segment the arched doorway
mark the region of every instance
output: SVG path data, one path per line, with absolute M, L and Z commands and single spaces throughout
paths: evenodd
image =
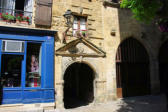
M 122 42 L 118 48 L 117 54 L 116 57 L 116 67 L 117 85 L 117 95 L 118 97 L 122 97 L 139 96 L 149 94 L 150 90 L 150 84 L 149 65 L 149 58 L 147 52 L 140 42 L 133 38 L 129 38 Z
M 160 85 L 160 89 L 162 94 L 166 88 L 164 88 L 168 85 L 166 85 L 168 80 L 168 50 L 167 52 L 168 48 L 168 41 L 166 41 L 161 47 L 159 53 L 159 71 Z
M 79 63 L 78 62 L 71 64 L 66 70 L 64 76 L 64 107 L 67 108 L 73 108 L 81 106 L 86 105 L 92 102 L 94 98 L 94 74 L 95 76 L 94 72 L 91 67 L 84 63 Z

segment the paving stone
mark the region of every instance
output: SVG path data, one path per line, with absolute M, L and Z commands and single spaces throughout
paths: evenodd
M 166 102 L 165 97 L 164 95 L 160 95 L 154 96 L 151 95 L 149 96 L 133 97 L 121 99 L 116 100 L 118 101 L 113 101 L 102 104 L 98 104 L 89 106 L 83 106 L 78 108 L 70 109 L 66 109 L 58 110 L 58 109 L 52 112 L 167 112 L 166 109 Z
M 105 103 L 96 104 L 94 105 L 82 106 L 77 108 L 69 109 L 60 109 L 58 108 L 54 110 L 44 110 L 40 108 L 22 109 L 22 110 L 17 108 L 13 109 L 9 108 L 0 108 L 0 112 L 167 112 L 166 109 L 166 99 L 164 95 L 157 95 L 155 96 L 151 95 L 149 96 L 133 97 L 121 99 L 118 99 L 118 100 Z

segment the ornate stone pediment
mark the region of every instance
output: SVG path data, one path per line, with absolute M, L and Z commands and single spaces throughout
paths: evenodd
M 79 38 L 77 39 L 72 41 L 68 43 L 60 48 L 56 50 L 56 55 L 58 55 L 70 57 L 81 57 L 79 56 L 86 57 L 105 57 L 106 53 L 95 45 L 89 41 L 83 38 Z

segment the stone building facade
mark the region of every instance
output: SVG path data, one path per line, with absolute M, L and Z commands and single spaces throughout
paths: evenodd
M 91 56 L 86 57 L 81 55 L 73 55 L 76 57 L 74 60 L 72 55 L 63 55 L 57 54 L 55 57 L 55 88 L 57 93 L 56 96 L 56 107 L 63 107 L 64 101 L 64 86 L 65 82 L 64 77 L 65 72 L 68 67 L 75 62 L 84 63 L 90 66 L 94 70 L 95 74 L 95 78 L 93 82 L 94 88 L 94 98 L 93 103 L 102 102 L 118 98 L 117 91 L 116 59 L 117 51 L 120 45 L 126 40 L 132 38 L 139 42 L 146 50 L 149 60 L 148 65 L 149 63 L 149 78 L 147 81 L 148 85 L 150 85 L 148 89 L 149 93 L 148 94 L 160 93 L 159 62 L 158 58 L 159 54 L 159 50 L 161 46 L 165 41 L 167 37 L 159 32 L 158 28 L 155 24 L 147 25 L 136 21 L 132 16 L 130 10 L 126 9 L 122 9 L 119 7 L 119 3 L 115 3 L 111 1 L 95 0 L 88 1 L 86 0 L 70 0 L 62 1 L 54 0 L 53 5 L 53 21 L 52 28 L 58 30 L 58 36 L 57 34 L 59 40 L 55 42 L 55 49 L 61 48 L 63 46 L 67 46 L 61 44 L 62 37 L 62 33 L 64 32 L 66 28 L 65 24 L 65 20 L 62 15 L 69 9 L 73 12 L 74 16 L 83 16 L 87 17 L 87 26 L 88 32 L 87 30 L 88 35 L 86 39 L 105 52 L 105 56 L 101 57 L 97 57 Z M 76 39 L 72 34 L 72 28 L 68 32 L 67 43 L 71 42 L 72 40 Z M 85 46 L 82 47 L 87 47 L 86 43 Z M 134 67 L 130 69 L 135 69 Z
M 133 19 L 130 10 L 126 9 L 122 9 L 119 7 L 119 3 L 114 3 L 113 1 L 99 0 L 52 0 L 52 21 L 50 26 L 41 25 L 37 24 L 33 21 L 31 25 L 25 27 L 30 28 L 41 29 L 49 31 L 57 31 L 54 36 L 55 43 L 54 54 L 54 79 L 55 99 L 55 103 L 50 105 L 50 107 L 54 106 L 57 108 L 71 108 L 70 104 L 74 103 L 73 100 L 83 103 L 77 100 L 83 99 L 86 102 L 81 105 L 92 103 L 96 103 L 109 101 L 117 99 L 119 97 L 123 97 L 125 93 L 121 92 L 127 87 L 123 87 L 123 90 L 117 85 L 120 83 L 124 84 L 123 79 L 119 81 L 122 76 L 117 77 L 117 64 L 116 57 L 118 54 L 118 50 L 120 47 L 126 40 L 133 39 L 133 42 L 138 43 L 147 54 L 148 58 L 148 64 L 145 64 L 146 68 L 150 68 L 143 74 L 148 74 L 149 76 L 145 83 L 148 83 L 148 93 L 142 93 L 145 94 L 151 94 L 160 93 L 159 62 L 159 50 L 163 44 L 167 40 L 167 36 L 160 33 L 155 24 L 147 25 L 140 23 Z M 66 39 L 66 43 L 63 43 L 63 35 L 67 29 L 66 20 L 63 16 L 67 10 L 71 10 L 75 18 L 85 18 L 85 30 L 86 36 L 81 38 L 74 36 L 74 27 L 70 28 L 67 34 Z M 135 73 L 127 72 L 132 74 L 136 73 L 136 69 L 142 71 L 145 69 L 131 68 L 128 63 L 129 69 L 135 70 Z M 134 77 L 137 82 L 143 83 L 143 77 L 139 77 L 142 79 L 140 81 Z M 36 8 L 36 3 L 34 3 L 34 7 L 33 11 L 35 12 Z M 77 99 L 67 99 L 72 96 L 71 95 Z M 131 95 L 131 93 L 127 93 L 130 94 L 125 96 L 133 96 L 138 94 Z M 129 49 L 125 49 L 128 50 L 122 52 L 129 52 L 130 54 Z M 124 75 L 124 73 L 119 73 L 119 75 Z M 139 68 L 143 67 L 139 64 Z M 22 27 L 21 25 L 16 27 Z M 129 82 L 129 80 L 124 79 Z M 124 56 L 124 53 L 121 54 Z M 35 18 L 35 14 L 33 17 Z M 134 80 L 133 78 L 130 80 Z M 129 83 L 128 86 L 129 89 Z

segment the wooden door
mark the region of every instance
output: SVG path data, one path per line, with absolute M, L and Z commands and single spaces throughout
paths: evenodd
M 120 97 L 138 96 L 143 95 L 149 94 L 150 87 L 149 72 L 149 59 L 146 51 L 144 47 L 136 40 L 132 38 L 130 38 L 121 43 L 121 44 L 118 49 L 116 57 L 116 67 L 117 85 L 117 96 Z
M 168 41 L 167 41 L 161 46 L 159 54 L 159 74 L 160 78 L 159 76 L 160 80 L 160 87 L 161 93 L 163 93 L 167 91 L 168 79 L 168 50 L 167 52 L 168 48 Z

